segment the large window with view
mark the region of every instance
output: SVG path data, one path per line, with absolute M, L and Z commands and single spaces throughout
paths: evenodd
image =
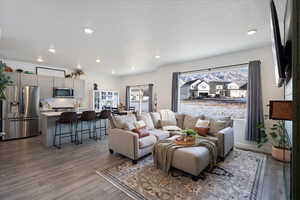
M 181 73 L 179 77 L 179 111 L 183 113 L 194 115 L 205 114 L 209 113 L 210 115 L 221 116 L 225 116 L 235 118 L 245 118 L 246 110 L 247 94 L 248 72 L 248 65 L 242 65 L 242 66 L 231 68 L 226 68 L 211 70 L 205 70 L 194 72 Z

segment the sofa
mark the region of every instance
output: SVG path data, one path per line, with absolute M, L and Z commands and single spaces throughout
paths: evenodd
M 158 141 L 168 139 L 173 140 L 181 134 L 181 131 L 165 130 L 161 125 L 163 121 L 161 112 L 150 112 L 152 113 L 132 114 L 117 116 L 111 116 L 110 121 L 111 125 L 108 136 L 108 143 L 110 154 L 115 152 L 130 158 L 135 164 L 142 157 L 151 153 L 154 144 Z M 228 153 L 233 149 L 234 143 L 234 137 L 231 118 L 212 118 L 204 115 L 198 116 L 193 116 L 185 114 L 173 113 L 174 117 L 174 124 L 181 129 L 193 129 L 198 119 L 210 120 L 211 123 L 210 132 L 205 138 L 215 143 L 218 150 L 218 157 L 222 160 L 224 160 Z M 139 138 L 138 134 L 132 131 L 134 122 L 144 120 L 149 134 L 148 136 Z

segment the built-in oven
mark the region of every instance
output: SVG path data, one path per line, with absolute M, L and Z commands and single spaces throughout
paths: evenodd
M 74 90 L 71 88 L 54 88 L 53 91 L 53 97 L 58 98 L 74 98 Z

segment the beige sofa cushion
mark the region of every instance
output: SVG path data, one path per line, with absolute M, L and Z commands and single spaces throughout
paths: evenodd
M 159 112 L 151 112 L 150 114 L 155 128 L 161 128 L 160 125 L 159 121 L 161 120 L 161 116 Z
M 151 135 L 144 137 L 139 139 L 139 148 L 141 149 L 146 148 L 155 144 L 157 140 L 155 136 Z
M 231 119 L 230 117 L 214 118 L 209 117 L 205 117 L 205 119 L 210 121 L 209 130 L 209 134 L 213 135 L 215 136 L 219 131 L 224 129 L 225 128 L 230 127 L 232 122 L 231 123 Z
M 139 120 L 143 120 L 145 123 L 147 128 L 149 129 L 153 129 L 155 128 L 151 117 L 150 113 L 141 113 L 141 114 L 137 116 L 138 121 Z
M 194 117 L 194 116 L 189 115 L 185 115 L 183 125 L 183 129 L 194 129 L 197 121 L 199 120 L 197 119 L 204 119 L 204 116 L 203 115 Z
M 182 129 L 183 129 L 183 125 L 185 116 L 185 114 L 181 114 L 177 113 L 174 115 L 176 116 L 177 126 L 181 128 Z
M 148 131 L 150 135 L 154 135 L 158 140 L 163 140 L 169 137 L 170 135 L 171 134 L 167 131 L 166 131 L 159 129 L 150 129 L 152 130 L 148 130 Z
M 118 115 L 113 117 L 114 119 L 116 128 L 127 130 L 131 130 L 135 128 L 134 123 L 137 121 L 135 115 L 133 114 L 130 114 L 126 115 Z

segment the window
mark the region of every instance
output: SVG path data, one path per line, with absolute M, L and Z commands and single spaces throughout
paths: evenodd
M 247 86 L 248 80 L 248 68 L 246 65 L 238 68 L 228 68 L 218 71 L 210 71 L 194 73 L 182 73 L 179 78 L 179 111 L 185 113 L 194 115 L 203 114 L 207 114 L 229 116 L 236 118 L 244 118 L 246 111 Z M 191 91 L 192 85 L 194 89 Z
M 223 89 L 223 85 L 216 85 L 216 89 L 218 90 L 222 90 Z

